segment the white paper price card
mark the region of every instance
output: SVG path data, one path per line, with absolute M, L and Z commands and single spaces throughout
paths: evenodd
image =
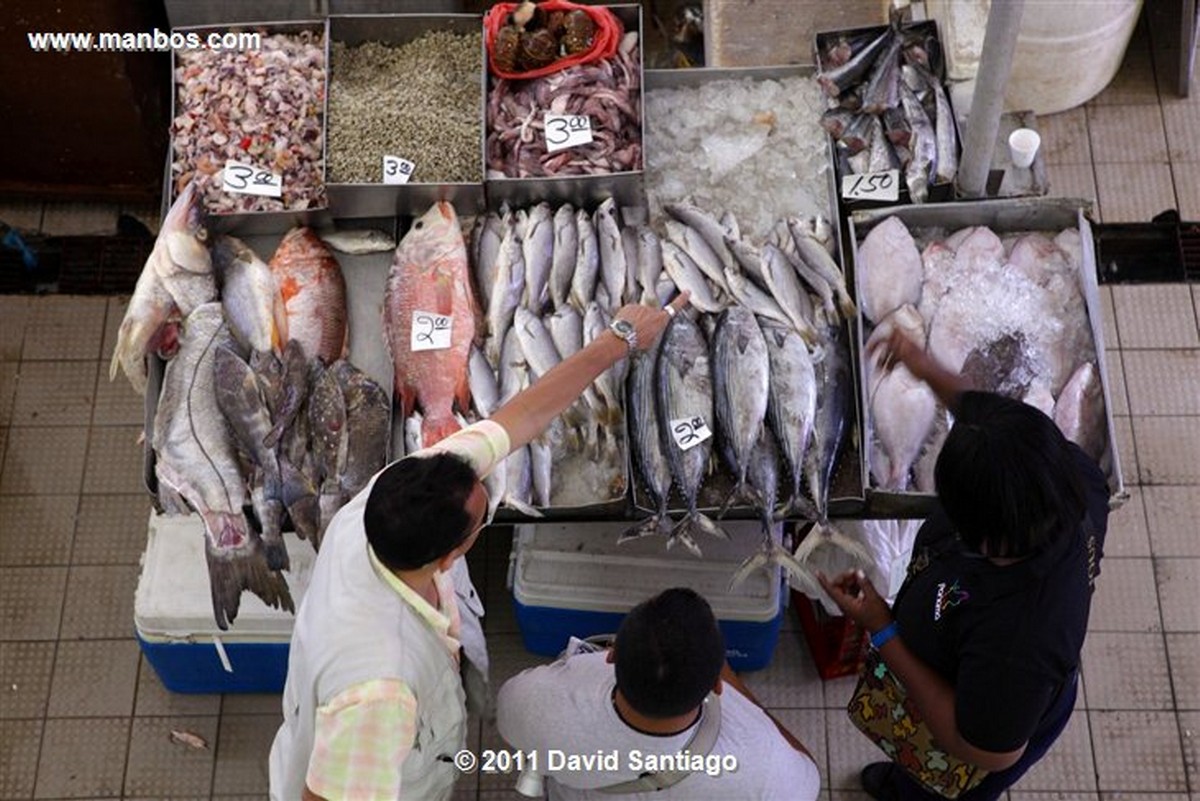
M 384 155 L 383 160 L 383 184 L 404 184 L 409 182 L 415 168 L 415 163 L 399 157 Z
M 564 149 L 588 144 L 593 141 L 590 117 L 583 115 L 557 115 L 547 113 L 544 118 L 545 133 L 547 152 L 551 153 Z
M 452 317 L 432 312 L 418 310 L 413 312 L 411 330 L 410 351 L 415 352 L 421 351 L 446 349 L 451 347 Z
M 282 197 L 282 176 L 271 172 L 238 162 L 227 161 L 223 170 L 223 188 L 226 192 L 257 195 L 278 198 Z
M 690 418 L 669 420 L 671 435 L 679 449 L 686 451 L 712 437 L 712 433 L 705 421 L 700 415 Z
M 848 200 L 867 200 L 894 201 L 898 200 L 899 182 L 899 171 L 894 169 L 888 171 L 865 174 L 844 176 L 842 182 L 842 198 Z

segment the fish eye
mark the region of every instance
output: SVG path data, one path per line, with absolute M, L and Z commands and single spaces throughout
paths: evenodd
M 423 221 L 418 221 L 413 225 L 414 229 L 419 230 L 423 228 Z

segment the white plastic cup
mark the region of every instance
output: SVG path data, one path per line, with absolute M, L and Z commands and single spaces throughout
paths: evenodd
M 1012 163 L 1019 168 L 1029 168 L 1033 162 L 1040 145 L 1040 136 L 1036 131 L 1026 128 L 1019 128 L 1011 133 L 1008 141 L 1010 150 Z

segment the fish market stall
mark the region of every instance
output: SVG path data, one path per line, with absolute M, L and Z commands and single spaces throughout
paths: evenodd
M 926 387 L 901 368 L 884 373 L 867 357 L 866 344 L 896 326 L 926 346 L 933 356 L 952 370 L 962 370 L 974 385 L 1024 400 L 1051 415 L 1066 435 L 1099 461 L 1108 476 L 1113 506 L 1127 500 L 1113 425 L 1092 229 L 1079 200 L 1024 199 L 892 208 L 855 212 L 850 219 L 856 295 L 862 315 L 860 349 L 867 466 L 871 477 L 869 495 L 871 512 L 887 517 L 922 515 L 932 508 L 933 466 L 951 421 Z
M 329 19 L 330 63 L 328 141 L 328 194 L 332 213 L 339 218 L 421 214 L 436 200 L 452 200 L 462 213 L 483 208 L 483 127 L 484 55 L 479 16 L 462 14 L 444 15 L 404 14 L 400 15 L 334 16 Z
M 173 51 L 172 137 L 164 188 L 164 205 L 169 205 L 193 178 L 197 181 L 205 210 L 222 218 L 226 229 L 250 219 L 292 218 L 310 219 L 314 210 L 325 209 L 325 138 L 327 59 L 325 21 L 283 23 L 265 23 L 236 30 L 214 26 L 175 29 L 182 33 L 239 33 L 247 30 L 261 34 L 261 49 L 202 49 Z

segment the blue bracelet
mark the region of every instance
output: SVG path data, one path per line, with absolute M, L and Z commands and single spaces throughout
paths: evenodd
M 870 636 L 870 643 L 873 648 L 877 650 L 881 649 L 884 645 L 899 633 L 898 622 L 894 620 L 886 626 Z

